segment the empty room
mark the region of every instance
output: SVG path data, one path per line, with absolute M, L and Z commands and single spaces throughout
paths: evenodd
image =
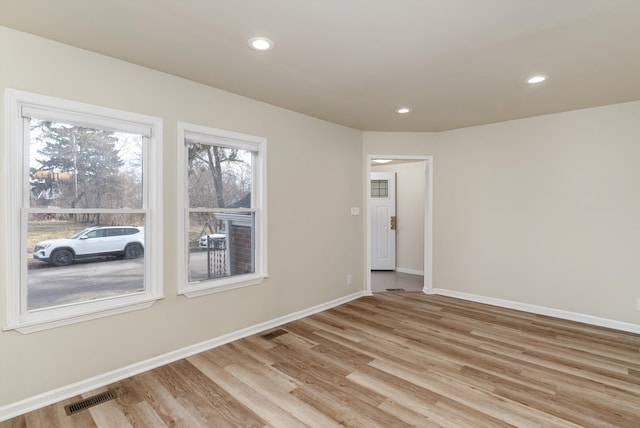
M 227 427 L 495 427 L 640 427 L 640 165 L 640 2 L 633 0 L 223 0 L 49 1 L 0 0 L 0 427 Z

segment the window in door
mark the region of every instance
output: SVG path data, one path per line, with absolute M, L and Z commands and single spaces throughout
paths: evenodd
M 370 180 L 371 186 L 371 198 L 388 198 L 388 180 L 381 180 L 373 179 Z

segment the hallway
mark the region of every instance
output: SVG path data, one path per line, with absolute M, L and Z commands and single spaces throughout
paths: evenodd
M 424 277 L 423 276 L 404 273 L 393 271 L 371 271 L 371 288 L 373 293 L 389 291 L 401 291 L 395 289 L 401 289 L 404 291 L 419 291 L 423 290 Z

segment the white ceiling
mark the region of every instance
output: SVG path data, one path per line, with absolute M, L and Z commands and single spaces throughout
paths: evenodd
M 640 99 L 640 0 L 101 0 L 0 0 L 0 25 L 20 30 L 165 72 L 353 128 L 368 131 L 440 131 L 531 116 Z M 258 35 L 268 36 L 276 43 L 271 52 L 254 52 L 247 47 L 248 38 Z M 546 73 L 552 77 L 545 85 L 526 86 L 523 79 L 534 73 Z M 394 112 L 400 106 L 409 106 L 413 112 L 401 116 Z

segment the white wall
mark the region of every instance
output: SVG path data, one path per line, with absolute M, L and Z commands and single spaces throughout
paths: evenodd
M 424 275 L 424 247 L 425 203 L 425 161 L 413 161 L 407 163 L 383 165 L 372 165 L 371 172 L 396 172 L 396 213 L 397 219 L 396 242 L 396 271 Z
M 434 207 L 434 287 L 519 302 L 640 325 L 640 313 L 635 308 L 640 294 L 640 101 L 623 104 L 543 116 L 447 132 L 439 136 L 434 183 L 436 188 Z
M 350 207 L 363 206 L 362 195 L 363 182 L 361 133 L 356 131 L 155 71 L 0 27 L 0 89 L 11 88 L 162 117 L 164 121 L 164 285 L 166 298 L 149 309 L 25 335 L 12 331 L 0 332 L 0 407 L 54 389 L 232 332 L 340 298 L 363 289 L 362 237 L 364 216 L 350 216 Z M 176 272 L 178 237 L 176 232 L 177 208 L 176 124 L 180 121 L 266 137 L 268 141 L 268 257 L 270 277 L 261 285 L 190 299 L 176 295 L 178 278 Z M 0 272 L 5 272 L 9 250 L 3 232 L 0 236 Z M 0 278 L 0 320 L 4 325 L 6 279 L 3 274 Z M 3 203 L 0 209 L 0 222 L 4 226 L 6 214 Z M 347 274 L 353 275 L 353 286 L 346 287 Z M 2 133 L 0 151 L 8 143 Z M 5 180 L 0 174 L 0 188 L 4 192 Z
M 411 154 L 434 155 L 433 288 L 532 305 L 640 326 L 640 312 L 635 309 L 640 291 L 640 101 L 530 118 L 439 133 L 363 133 L 364 154 Z
M 437 141 L 440 134 L 436 133 L 414 132 L 363 132 L 363 146 L 365 157 L 368 155 L 419 155 L 432 156 L 436 154 Z

